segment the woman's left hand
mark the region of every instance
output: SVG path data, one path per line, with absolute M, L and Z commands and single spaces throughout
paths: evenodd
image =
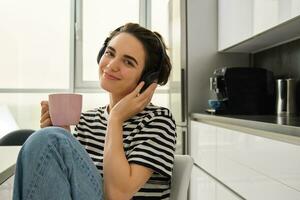
M 142 82 L 138 84 L 138 85 L 134 90 L 122 99 L 111 109 L 110 114 L 110 119 L 119 120 L 119 122 L 123 122 L 140 112 L 149 104 L 151 100 L 155 90 L 157 86 L 157 83 L 152 83 L 144 92 L 140 94 L 140 91 L 144 84 L 144 82 Z

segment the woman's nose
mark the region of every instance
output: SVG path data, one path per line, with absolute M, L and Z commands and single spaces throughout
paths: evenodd
M 118 71 L 119 69 L 119 65 L 117 60 L 115 59 L 114 59 L 110 60 L 110 61 L 107 65 L 106 67 L 113 71 Z

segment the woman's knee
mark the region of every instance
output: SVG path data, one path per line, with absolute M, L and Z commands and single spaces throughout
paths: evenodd
M 71 134 L 64 129 L 59 127 L 48 127 L 39 130 L 33 133 L 27 140 L 24 145 L 25 146 L 36 147 L 36 148 L 45 146 L 46 145 L 54 141 L 57 141 L 61 139 L 69 139 L 71 135 Z
M 68 138 L 70 136 L 70 132 L 69 132 L 64 129 L 60 127 L 47 127 L 42 129 L 41 129 L 36 132 L 38 135 L 42 135 L 42 137 L 45 137 L 49 139 L 50 138 Z

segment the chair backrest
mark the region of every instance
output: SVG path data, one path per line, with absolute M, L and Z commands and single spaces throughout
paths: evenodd
M 0 146 L 19 146 L 23 145 L 23 144 L 32 133 L 36 131 L 35 130 L 29 129 L 21 129 L 10 132 L 3 137 L 0 140 Z
M 188 155 L 175 155 L 173 169 L 171 184 L 171 189 L 170 200 L 186 200 L 187 198 L 188 188 L 191 175 L 192 168 L 194 162 L 192 157 Z

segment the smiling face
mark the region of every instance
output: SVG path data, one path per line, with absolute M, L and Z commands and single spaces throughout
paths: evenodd
M 135 89 L 141 77 L 145 63 L 146 56 L 145 51 L 141 42 L 132 35 L 128 33 L 123 32 L 112 38 L 99 62 L 100 79 L 101 87 L 105 90 L 117 96 L 122 97 L 126 95 Z

